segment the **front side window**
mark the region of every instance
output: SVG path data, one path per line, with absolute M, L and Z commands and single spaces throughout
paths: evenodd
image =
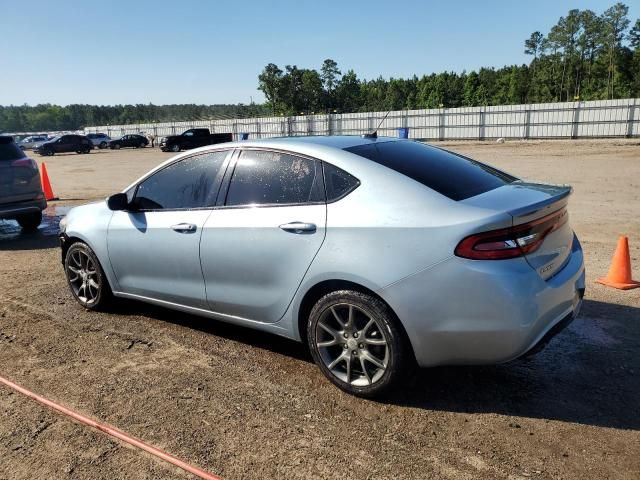
M 216 151 L 187 158 L 172 164 L 157 172 L 138 185 L 133 204 L 139 210 L 180 209 L 202 208 L 214 205 L 219 183 L 219 175 L 228 151 Z
M 284 153 L 267 151 L 246 150 L 241 152 L 229 185 L 226 201 L 226 206 L 255 205 L 270 205 L 303 204 L 323 201 L 322 182 L 321 174 L 316 161 Z

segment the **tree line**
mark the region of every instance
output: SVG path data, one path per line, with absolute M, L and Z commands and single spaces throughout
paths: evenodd
M 259 89 L 263 92 L 272 113 L 289 115 L 302 113 L 376 111 L 429 108 L 536 103 L 640 97 L 640 19 L 630 28 L 627 5 L 617 3 L 599 15 L 591 10 L 572 9 L 556 23 L 546 35 L 536 30 L 524 42 L 524 52 L 532 57 L 529 64 L 506 66 L 498 69 L 482 68 L 476 71 L 458 73 L 446 72 L 405 79 L 395 78 L 359 79 L 352 69 L 343 74 L 333 59 L 325 60 L 319 71 L 288 65 L 283 70 L 273 63 L 268 64 L 259 76 Z
M 254 104 L 248 105 L 241 104 L 235 105 L 205 105 L 185 104 L 163 105 L 146 104 L 106 106 L 100 105 L 73 104 L 66 106 L 62 106 L 47 104 L 42 104 L 34 106 L 0 106 L 0 131 L 17 132 L 60 131 L 81 129 L 86 126 L 99 125 L 114 125 L 156 122 L 186 121 L 202 119 L 221 118 L 234 118 L 251 117 L 269 114 L 267 106 Z
M 622 3 L 617 3 L 600 14 L 588 10 L 572 9 L 555 24 L 546 35 L 538 31 L 532 33 L 524 42 L 524 52 L 532 58 L 528 64 L 506 66 L 501 68 L 481 68 L 477 71 L 445 72 L 408 78 L 361 80 L 353 69 L 342 72 L 334 60 L 326 59 L 319 70 L 287 65 L 282 69 L 271 62 L 258 76 L 258 88 L 265 94 L 265 104 L 237 105 L 159 105 L 147 104 L 104 106 L 92 105 L 74 105 L 0 106 L 0 131 L 28 131 L 73 130 L 92 125 L 109 125 L 277 115 L 291 115 L 334 112 L 355 112 L 552 102 L 640 97 L 640 18 L 632 26 L 628 14 L 628 7 Z

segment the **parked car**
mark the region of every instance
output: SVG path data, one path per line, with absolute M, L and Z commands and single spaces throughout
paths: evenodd
M 211 134 L 208 128 L 194 128 L 186 131 L 179 135 L 169 136 L 161 138 L 160 146 L 161 150 L 165 152 L 169 151 L 176 152 L 183 150 L 196 148 L 204 146 L 227 142 L 231 142 L 233 138 L 231 133 L 225 133 Z
M 139 148 L 143 148 L 147 146 L 149 142 L 148 139 L 141 135 L 133 134 L 125 135 L 117 139 L 111 140 L 109 143 L 109 148 L 114 149 L 119 149 L 125 147 Z
M 586 288 L 582 248 L 568 221 L 567 206 L 571 187 L 526 182 L 487 165 L 439 148 L 404 139 L 337 137 L 298 137 L 240 142 L 201 149 L 172 158 L 107 200 L 72 209 L 61 225 L 62 258 L 68 284 L 76 300 L 88 310 L 106 306 L 113 296 L 139 300 L 276 334 L 307 343 L 315 362 L 330 381 L 350 394 L 376 396 L 394 388 L 414 361 L 420 366 L 502 363 L 535 352 L 577 315 Z
M 7 136 L 0 136 L 0 219 L 15 219 L 24 231 L 35 231 L 42 221 L 42 212 L 47 205 L 42 189 L 37 162 L 26 156 L 24 152 L 14 141 L 13 137 Z
M 86 135 L 91 141 L 93 146 L 98 148 L 103 149 L 107 148 L 111 139 L 109 136 L 103 133 L 90 133 Z
M 22 139 L 18 144 L 19 147 L 23 149 L 31 149 L 36 147 L 47 141 L 48 137 L 45 135 L 34 135 L 32 136 L 28 136 Z
M 93 147 L 90 139 L 83 135 L 68 134 L 56 137 L 42 144 L 34 149 L 34 152 L 44 156 L 51 156 L 57 153 L 75 152 L 78 153 L 90 153 Z

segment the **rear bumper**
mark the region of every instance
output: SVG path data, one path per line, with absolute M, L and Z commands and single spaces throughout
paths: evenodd
M 46 201 L 43 197 L 42 199 L 38 199 L 8 204 L 0 204 L 0 219 L 14 219 L 20 215 L 39 212 L 45 209 L 47 205 Z
M 538 351 L 579 313 L 585 286 L 584 256 L 579 242 L 575 236 L 571 253 L 564 267 L 551 278 L 544 281 L 522 258 L 502 261 L 474 261 L 454 257 L 434 267 L 388 287 L 379 292 L 397 314 L 406 330 L 419 365 L 424 367 L 447 364 L 489 364 L 502 363 Z
M 584 289 L 579 293 L 581 298 L 580 303 L 576 309 L 550 328 L 538 342 L 521 356 L 520 358 L 525 358 L 536 354 L 543 350 L 554 337 L 568 327 L 579 314 L 580 307 L 584 293 Z

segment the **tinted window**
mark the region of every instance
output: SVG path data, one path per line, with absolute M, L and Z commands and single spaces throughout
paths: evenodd
M 139 185 L 135 195 L 134 204 L 141 209 L 178 209 L 207 207 L 214 205 L 217 192 L 217 178 L 228 151 L 221 151 L 194 156 L 174 163 L 154 174 Z
M 319 201 L 323 201 L 322 186 L 314 160 L 299 157 L 278 152 L 254 151 L 243 151 L 237 163 L 230 184 L 225 205 L 277 204 L 298 204 Z
M 346 195 L 359 186 L 359 180 L 343 170 L 330 164 L 323 163 L 326 197 L 328 202 L 334 201 Z
M 25 156 L 24 152 L 16 145 L 11 137 L 0 137 L 0 161 L 10 161 L 18 159 L 24 158 Z
M 390 142 L 375 143 L 347 148 L 346 150 L 381 164 L 411 178 L 436 191 L 454 200 L 462 200 L 494 189 L 516 180 L 516 178 L 479 162 L 467 158 L 435 147 L 412 141 L 396 141 Z

